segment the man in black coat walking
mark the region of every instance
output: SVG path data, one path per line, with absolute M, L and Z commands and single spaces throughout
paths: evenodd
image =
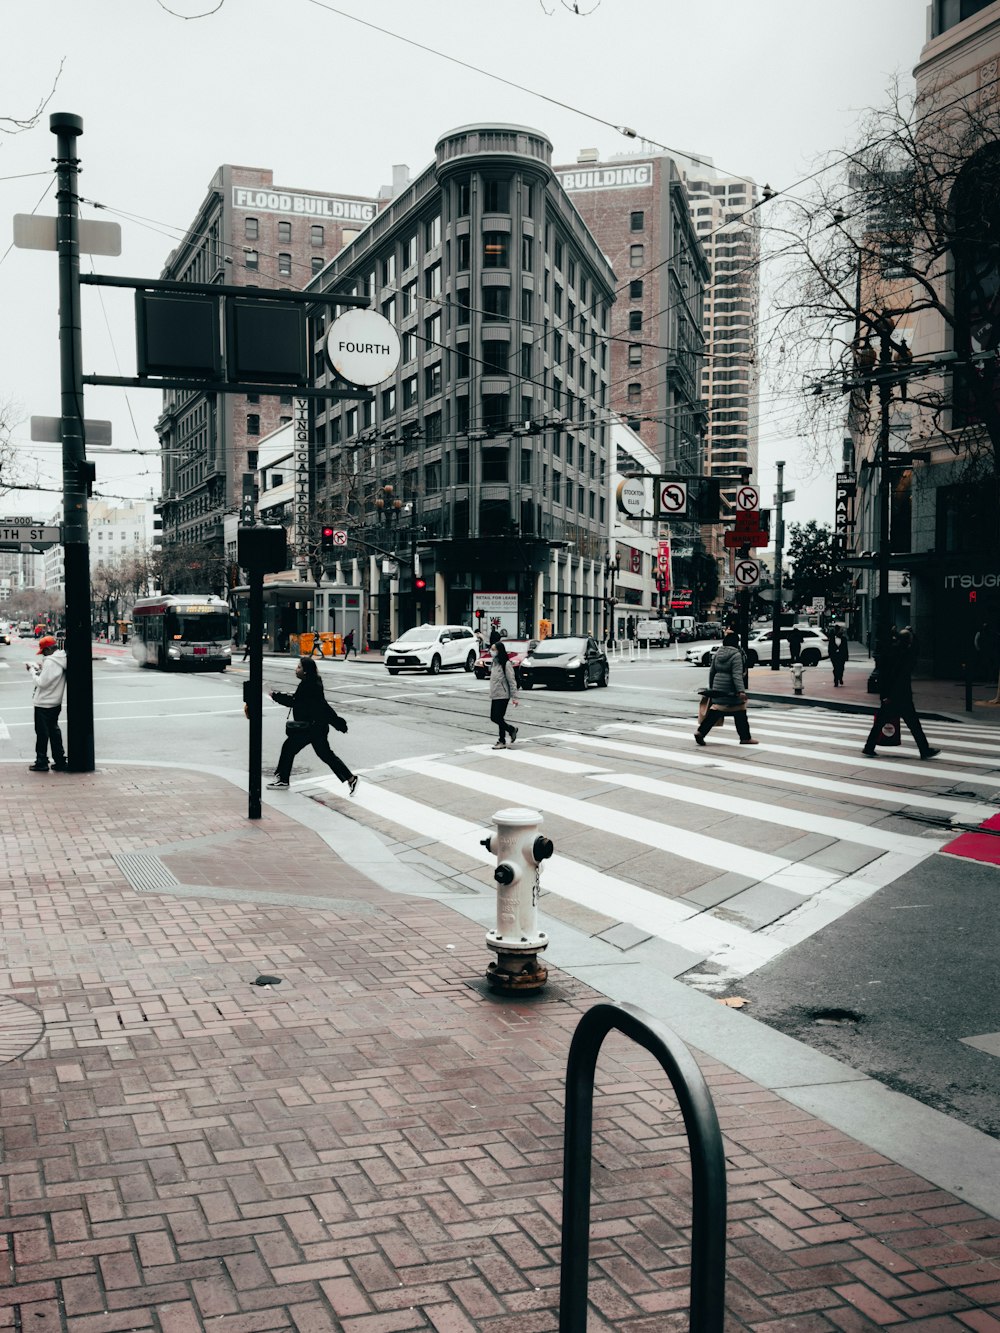
M 909 628 L 898 631 L 892 629 L 888 647 L 881 657 L 876 659 L 880 698 L 880 705 L 863 751 L 866 756 L 872 757 L 884 722 L 897 715 L 907 724 L 919 749 L 921 760 L 931 760 L 940 753 L 940 749 L 931 747 L 923 731 L 914 703 L 912 692 L 912 670 L 915 645 Z

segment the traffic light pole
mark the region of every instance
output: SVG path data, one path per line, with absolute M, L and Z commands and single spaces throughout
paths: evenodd
M 83 131 L 83 118 L 66 112 L 50 115 L 50 129 L 57 137 L 57 242 L 59 277 L 59 314 L 64 553 L 67 732 L 67 756 L 70 769 L 76 772 L 93 772 L 95 764 L 89 549 L 81 335 L 79 241 L 79 206 L 76 186 L 79 162 L 76 156 L 76 141 Z

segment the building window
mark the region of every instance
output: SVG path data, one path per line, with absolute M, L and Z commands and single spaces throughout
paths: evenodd
M 644 211 L 632 211 L 630 214 L 630 231 L 637 232 L 644 230 Z
M 627 393 L 628 401 L 630 405 L 639 403 L 641 399 L 642 390 L 640 382 L 632 382 L 628 384 Z
M 506 341 L 484 340 L 482 344 L 482 364 L 484 372 L 490 372 L 500 374 L 507 374 L 509 370 L 508 362 L 509 356 L 509 348 Z
M 509 213 L 509 183 L 508 179 L 486 178 L 484 182 L 483 193 L 483 208 L 486 213 Z
M 417 263 L 417 235 L 412 235 L 403 242 L 403 257 L 402 262 L 404 271 Z
M 468 432 L 470 417 L 469 400 L 467 396 L 456 398 L 456 414 L 455 429 L 458 434 L 464 434 Z
M 553 313 L 558 318 L 562 318 L 563 308 L 563 290 L 558 284 L 554 284 L 553 289 Z
M 418 383 L 417 376 L 415 375 L 403 380 L 402 385 L 403 407 L 404 411 L 417 405 L 418 398 Z
M 630 332 L 637 331 L 641 331 L 642 327 L 642 311 L 629 311 L 629 323 L 628 327 Z
M 456 484 L 468 484 L 469 480 L 469 448 L 463 448 L 456 451 L 455 458 L 455 478 Z
M 527 271 L 531 271 L 533 260 L 533 241 L 531 237 L 525 236 L 522 239 L 522 254 L 521 258 L 522 270 Z
M 290 253 L 283 252 L 278 254 L 278 273 L 282 276 L 290 276 L 292 271 L 292 262 Z
M 569 260 L 568 275 L 568 285 L 575 288 L 576 280 L 576 261 L 571 256 Z
M 280 243 L 287 243 L 291 242 L 291 221 L 279 221 L 277 227 L 277 238 Z
M 425 369 L 425 397 L 428 397 L 440 394 L 442 386 L 442 371 L 440 362 L 430 366 Z
M 484 448 L 482 455 L 482 478 L 484 483 L 506 483 L 508 479 L 508 450 L 504 448 Z
M 482 402 L 483 424 L 485 429 L 502 430 L 509 427 L 509 395 L 483 395 Z
M 325 265 L 325 260 L 323 256 L 317 255 L 311 256 L 311 271 L 314 276 L 322 271 L 322 270 Z
M 561 270 L 563 265 L 564 252 L 564 248 L 562 240 L 557 238 L 555 242 L 554 259 L 555 267 Z
M 470 317 L 470 292 L 468 288 L 461 288 L 456 291 L 455 304 L 457 309 L 456 314 L 456 322 L 458 326 L 468 325 Z
M 530 290 L 524 289 L 521 294 L 521 319 L 523 323 L 528 324 L 532 323 L 533 294 Z
M 441 344 L 442 336 L 442 317 L 440 313 L 437 313 L 424 321 L 424 336 L 429 350 L 432 348 Z
M 426 249 L 430 250 L 441 244 L 441 219 L 440 215 L 436 215 L 425 224 L 425 237 Z
M 424 420 L 424 426 L 425 440 L 427 444 L 431 444 L 440 443 L 443 437 L 442 420 L 442 416 L 441 412 L 435 412 L 427 415 Z
M 396 391 L 394 386 L 382 391 L 381 401 L 382 415 L 384 419 L 394 415 L 396 407 Z
M 637 343 L 629 343 L 628 362 L 629 365 L 641 365 L 642 361 L 642 345 Z
M 257 414 L 248 414 L 246 420 L 246 434 L 249 436 L 258 436 L 260 433 L 260 416 Z
M 471 257 L 471 240 L 468 234 L 457 236 L 456 256 L 457 254 L 457 271 L 462 272 L 468 271 L 470 267 Z
M 442 284 L 442 270 L 440 262 L 438 262 L 425 272 L 425 296 L 430 299 L 436 299 L 440 297 Z
M 258 404 L 260 401 L 260 397 L 259 393 L 248 393 L 246 397 L 248 404 Z
M 414 280 L 403 287 L 401 297 L 401 315 L 404 319 L 415 312 L 418 293 L 418 282 Z
M 395 325 L 396 319 L 396 297 L 392 296 L 382 303 L 382 315 L 389 323 Z
M 463 217 L 468 216 L 470 212 L 471 192 L 469 178 L 457 182 L 457 217 Z
M 259 220 L 255 217 L 245 217 L 245 235 L 246 239 L 256 240 L 259 236 Z
M 460 379 L 469 377 L 470 373 L 470 359 L 467 347 L 461 345 L 455 349 L 455 376 Z
M 523 379 L 531 379 L 532 375 L 532 346 L 529 342 L 521 345 L 521 365 L 520 372 Z
M 509 320 L 510 292 L 509 288 L 488 287 L 483 290 L 483 313 L 485 322 L 504 322 Z
M 488 232 L 484 235 L 483 263 L 485 268 L 509 268 L 509 248 L 510 238 L 507 233 Z
M 629 264 L 632 268 L 644 266 L 644 246 L 641 244 L 635 244 L 630 246 L 629 251 Z
M 384 258 L 382 262 L 382 286 L 394 285 L 396 280 L 396 264 L 395 255 L 393 254 Z
M 401 340 L 402 360 L 404 364 L 414 360 L 416 358 L 418 345 L 416 334 L 411 331 L 403 334 Z
M 245 265 L 246 269 L 257 270 L 259 266 L 259 258 L 257 250 L 247 249 L 244 251 Z

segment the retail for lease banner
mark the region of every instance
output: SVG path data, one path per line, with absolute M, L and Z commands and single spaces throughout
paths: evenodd
M 518 637 L 518 594 L 513 592 L 497 592 L 482 591 L 472 593 L 474 622 L 487 640 L 493 631 L 512 638 Z M 475 613 L 481 609 L 484 615 L 480 618 Z

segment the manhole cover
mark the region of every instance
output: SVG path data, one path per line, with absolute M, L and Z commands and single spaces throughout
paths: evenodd
M 41 1037 L 44 1031 L 44 1024 L 40 1015 L 26 1004 L 6 996 L 0 996 L 0 1064 L 5 1064 L 25 1054 Z

